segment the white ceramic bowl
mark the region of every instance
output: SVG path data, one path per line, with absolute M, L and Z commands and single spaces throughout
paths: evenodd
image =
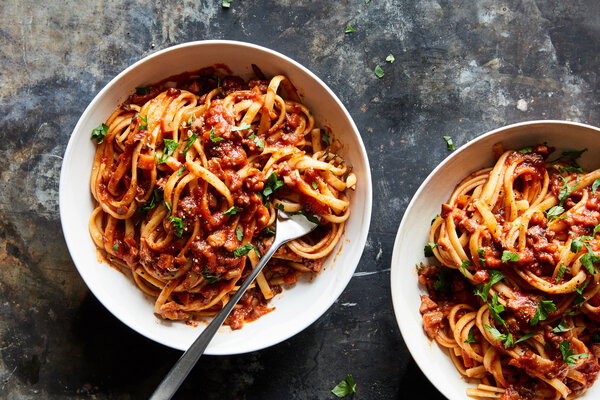
M 419 295 L 427 292 L 419 287 L 415 264 L 428 262 L 423 253 L 423 249 L 428 240 L 431 219 L 440 212 L 441 204 L 447 201 L 457 184 L 471 172 L 495 164 L 491 146 L 501 141 L 506 149 L 520 148 L 545 142 L 557 148 L 555 154 L 568 149 L 588 149 L 578 161 L 585 171 L 600 168 L 597 156 L 600 152 L 600 129 L 577 123 L 561 121 L 533 121 L 511 125 L 488 132 L 465 145 L 454 152 L 436 168 L 431 173 L 417 191 L 406 210 L 396 236 L 392 259 L 391 274 L 391 287 L 394 312 L 404 340 L 413 357 L 423 372 L 437 389 L 450 399 L 466 399 L 466 388 L 475 386 L 464 381 L 447 354 L 439 347 L 435 341 L 431 342 L 423 331 Z M 581 399 L 600 399 L 600 381 L 596 383 Z
M 353 275 L 365 244 L 370 221 L 372 194 L 370 170 L 366 152 L 359 133 L 350 115 L 335 94 L 316 76 L 303 66 L 285 56 L 271 50 L 251 44 L 231 41 L 200 41 L 175 46 L 153 54 L 127 68 L 106 85 L 91 102 L 77 123 L 66 149 L 60 177 L 60 210 L 63 232 L 72 258 L 86 284 L 102 304 L 120 320 L 141 334 L 164 345 L 183 350 L 187 349 L 206 325 L 201 324 L 195 328 L 180 322 L 170 322 L 159 319 L 153 313 L 153 299 L 141 292 L 129 277 L 98 261 L 95 248 L 88 231 L 88 220 L 94 206 L 89 187 L 91 168 L 96 145 L 90 138 L 91 130 L 102 122 L 138 87 L 157 82 L 170 76 L 219 63 L 229 66 L 235 75 L 246 77 L 252 76 L 251 64 L 257 64 L 267 77 L 283 73 L 294 83 L 303 101 L 312 111 L 319 127 L 329 126 L 336 137 L 344 144 L 343 155 L 354 168 L 358 181 L 356 192 L 351 193 L 351 215 L 347 223 L 343 239 L 326 262 L 324 269 L 314 279 L 302 281 L 273 300 L 274 311 L 236 331 L 223 326 L 207 349 L 206 354 L 221 355 L 243 353 L 257 350 L 279 343 L 306 328 L 324 313 L 340 295 Z

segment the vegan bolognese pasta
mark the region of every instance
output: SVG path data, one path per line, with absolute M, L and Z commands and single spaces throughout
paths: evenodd
M 289 242 L 278 251 L 237 305 L 226 321 L 234 330 L 272 310 L 266 303 L 287 284 L 295 283 L 298 275 L 320 272 L 325 257 L 331 253 L 340 239 L 350 212 L 347 188 L 355 188 L 356 176 L 338 153 L 341 146 L 327 130 L 316 128 L 312 112 L 299 101 L 295 88 L 285 76 L 279 75 L 267 80 L 255 65 L 256 78 L 247 82 L 230 74 L 223 65 L 172 77 L 148 88 L 139 88 L 92 133 L 98 144 L 91 174 L 91 192 L 98 205 L 89 219 L 89 230 L 97 247 L 111 264 L 130 273 L 139 289 L 155 298 L 154 312 L 167 320 L 187 320 L 216 315 L 273 242 L 277 209 L 303 215 L 319 224 L 318 229 L 303 237 Z
M 528 399 L 570 399 L 582 395 L 598 377 L 600 348 L 600 170 L 585 173 L 575 162 L 583 151 L 565 152 L 553 161 L 548 161 L 554 148 L 544 145 L 505 151 L 497 144 L 494 149 L 497 161 L 495 165 L 472 173 L 459 184 L 432 223 L 425 255 L 436 259 L 439 265 L 418 265 L 419 281 L 427 287 L 428 295 L 421 296 L 421 311 L 425 333 L 447 350 L 456 368 L 467 380 L 478 384 L 477 388 L 467 389 L 467 395 L 477 398 Z

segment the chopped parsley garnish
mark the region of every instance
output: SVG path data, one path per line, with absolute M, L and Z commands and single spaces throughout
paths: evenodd
M 518 343 L 526 340 L 537 335 L 537 333 L 535 332 L 531 332 L 526 334 L 514 342 L 514 344 L 516 344 Z
M 469 332 L 468 338 L 463 342 L 466 343 L 475 343 L 476 341 L 476 340 L 474 336 L 474 331 L 472 327 L 471 330 Z
M 168 139 L 164 139 L 164 147 L 163 152 L 160 158 L 159 159 L 156 153 L 154 154 L 155 158 L 156 159 L 158 164 L 161 164 L 166 162 L 169 156 L 171 156 L 178 147 L 178 143 L 174 140 Z
M 206 266 L 204 267 L 204 271 L 202 274 L 203 278 L 210 284 L 214 284 L 215 283 L 220 279 L 220 275 L 216 275 L 210 274 L 208 272 L 208 266 Z
M 581 238 L 574 238 L 571 243 L 570 248 L 571 252 L 575 253 L 579 253 L 583 246 L 583 242 L 579 239 Z
M 553 328 L 551 331 L 551 332 L 556 333 L 563 333 L 568 331 L 572 329 L 571 327 L 570 329 L 564 320 L 562 320 L 557 327 Z
M 149 87 L 136 87 L 135 90 L 136 90 L 136 94 L 139 95 L 144 96 L 142 95 L 147 95 L 151 93 L 151 88 Z
M 331 392 L 339 398 L 341 398 L 356 392 L 356 384 L 352 376 L 353 375 L 348 374 L 344 380 L 343 380 L 334 387 Z
M 138 116 L 139 121 L 141 121 L 138 126 L 137 130 L 148 129 L 148 125 L 147 116 Z
M 500 271 L 496 270 L 488 270 L 489 278 L 488 283 L 484 285 L 480 284 L 474 289 L 474 294 L 480 296 L 483 300 L 483 301 L 487 302 L 489 291 L 493 285 L 501 281 L 505 277 Z
M 240 211 L 240 209 L 234 206 L 231 207 L 222 214 L 224 215 L 233 215 Z
M 181 125 L 182 128 L 187 129 L 191 128 L 191 126 L 193 122 L 193 116 L 190 116 L 187 122 L 184 121 Z M 169 125 L 170 126 L 171 126 L 170 122 Z
M 593 183 L 592 186 L 592 190 L 594 194 L 600 186 L 600 178 L 596 178 Z
M 377 65 L 374 70 L 374 74 L 379 78 L 382 78 L 384 76 L 384 72 L 382 68 L 378 65 Z
M 278 179 L 277 174 L 276 172 L 272 172 L 265 183 L 264 188 L 262 194 L 264 197 L 268 197 L 274 192 L 281 187 L 284 186 L 284 181 Z
M 485 328 L 491 333 L 495 340 L 500 341 L 504 343 L 504 347 L 507 348 L 511 347 L 514 345 L 514 341 L 512 333 L 504 334 L 502 333 L 497 329 L 489 325 L 485 324 Z
M 592 237 L 592 238 L 595 237 L 596 234 L 599 230 L 600 232 L 600 224 L 599 224 L 595 226 L 593 230 Z
M 442 267 L 437 275 L 437 279 L 434 283 L 433 288 L 437 291 L 441 291 L 446 293 L 449 294 L 451 289 L 450 284 L 448 280 L 448 275 L 449 271 L 448 268 Z
M 139 208 L 138 209 L 141 213 L 145 215 L 148 211 L 155 208 L 163 199 L 163 191 L 158 188 L 155 188 L 152 194 L 147 202 Z
M 222 0 L 222 7 L 225 8 L 230 8 L 231 2 L 233 0 Z
M 519 261 L 519 255 L 516 253 L 511 252 L 506 250 L 504 250 L 502 256 L 501 261 L 504 263 L 511 261 L 509 262 L 515 262 Z
M 568 151 L 564 152 L 561 154 L 561 158 L 572 160 L 576 160 L 581 157 L 582 154 L 587 151 L 587 148 L 582 149 L 584 150 L 574 151 Z
M 575 289 L 578 294 L 575 298 L 573 302 L 577 305 L 581 305 L 585 301 L 585 297 L 583 296 L 583 292 L 587 286 L 589 282 L 590 281 L 586 281 L 581 288 L 577 288 Z
M 108 132 L 109 126 L 103 123 L 97 127 L 93 129 L 91 135 L 91 139 L 97 139 L 97 144 L 99 144 L 103 143 L 104 139 Z
M 468 260 L 462 260 L 462 262 L 460 268 L 464 276 L 466 276 L 466 271 L 465 271 L 467 267 L 471 267 L 472 265 L 472 263 Z
M 236 237 L 238 241 L 242 241 L 243 237 L 243 232 L 242 228 L 238 227 L 235 232 L 236 232 Z
M 525 147 L 517 151 L 520 153 L 525 154 L 532 153 L 532 149 L 533 150 L 531 146 L 527 146 L 529 147 Z
M 314 188 L 312 189 L 318 190 L 319 186 L 317 182 L 313 181 L 311 185 Z
M 433 242 L 429 242 L 424 248 L 424 253 L 425 257 L 430 257 L 434 256 L 434 254 L 433 249 L 439 246 L 438 245 L 438 244 Z
M 254 141 L 257 147 L 262 148 L 266 147 L 265 146 L 265 141 L 257 137 L 254 140 Z
M 537 324 L 540 321 L 546 320 L 549 314 L 556 312 L 557 309 L 555 305 L 552 300 L 541 300 L 533 317 L 529 322 L 532 326 Z
M 248 129 L 252 126 L 246 123 L 242 123 L 240 126 L 236 126 L 231 129 L 232 133 L 234 131 L 238 131 Z
M 185 158 L 188 151 L 197 139 L 198 135 L 194 132 L 189 138 L 185 139 L 186 144 L 183 151 L 183 158 Z
M 177 176 L 181 176 L 186 169 L 187 168 L 186 165 L 184 165 L 180 167 L 177 171 Z
M 480 257 L 479 256 L 479 260 L 483 266 L 486 266 L 485 257 L 485 253 L 484 249 L 480 249 L 482 248 L 476 250 Z
M 452 151 L 455 150 L 455 146 L 454 146 L 452 138 L 449 136 L 443 136 L 443 138 L 447 143 L 448 150 Z
M 345 33 L 349 33 L 356 32 L 356 30 L 349 25 L 348 24 L 345 30 Z
M 548 222 L 550 222 L 560 217 L 559 216 L 565 211 L 563 207 L 560 205 L 556 205 L 546 211 L 546 215 L 548 219 Z
M 386 57 L 385 61 L 392 63 L 395 61 L 395 57 L 391 53 Z
M 264 230 L 265 233 L 272 235 L 276 234 L 275 233 L 270 227 L 265 227 Z
M 559 193 L 558 198 L 561 203 L 562 204 L 567 197 L 571 195 L 574 190 L 576 189 L 579 182 L 579 177 L 577 177 L 576 182 L 572 187 L 568 187 L 568 179 L 564 177 L 561 177 L 563 181 L 563 185 Z
M 559 344 L 559 347 L 563 360 L 567 365 L 572 366 L 576 365 L 576 360 L 584 358 L 588 358 L 588 353 L 574 354 L 573 355 L 574 351 L 570 347 L 569 341 L 565 339 L 562 343 Z
M 114 251 L 117 252 L 119 248 L 119 244 L 117 243 L 115 243 L 112 248 L 113 248 Z
M 173 216 L 172 215 L 169 219 L 175 229 L 175 234 L 177 237 L 181 237 L 183 233 L 184 227 L 182 218 Z
M 566 172 L 570 172 L 583 173 L 583 169 L 581 167 L 574 165 L 569 165 L 567 166 L 562 166 L 558 167 L 559 171 L 562 173 Z
M 330 136 L 328 135 L 324 132 L 322 132 L 321 137 L 321 139 L 324 143 L 329 144 L 330 142 Z
M 569 271 L 567 267 L 565 265 L 561 264 L 558 271 L 555 279 L 555 283 L 558 283 L 561 279 L 565 271 Z
M 210 134 L 210 140 L 213 142 L 221 141 L 225 139 L 221 137 L 215 137 L 214 135 L 215 133 L 214 128 L 211 128 Z
M 311 222 L 318 225 L 321 225 L 320 217 L 316 215 L 312 215 L 308 213 L 304 210 L 299 210 L 301 211 L 290 212 L 292 211 L 285 212 L 289 215 L 301 215 Z M 282 210 L 280 211 L 285 211 L 283 205 L 279 204 L 274 204 L 275 208 Z
M 247 244 L 240 247 L 239 247 L 233 251 L 233 256 L 237 258 L 238 257 L 245 255 L 247 255 L 250 251 L 254 249 L 254 246 L 250 243 Z

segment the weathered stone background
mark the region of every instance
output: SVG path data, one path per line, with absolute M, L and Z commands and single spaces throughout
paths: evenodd
M 0 254 L 0 398 L 13 399 L 62 398 L 145 399 L 181 354 L 135 334 L 107 312 L 87 290 L 70 259 L 60 228 L 58 206 L 58 180 L 63 152 L 76 121 L 93 96 L 122 69 L 151 52 L 186 41 L 224 38 L 252 42 L 280 51 L 307 66 L 333 88 L 356 120 L 369 154 L 374 180 L 374 209 L 369 239 L 356 275 L 336 304 L 313 325 L 289 341 L 257 353 L 237 357 L 204 357 L 180 390 L 178 398 L 302 399 L 331 398 L 330 389 L 348 373 L 353 373 L 359 387 L 355 399 L 430 398 L 441 397 L 420 372 L 404 345 L 394 318 L 390 299 L 389 270 L 394 236 L 406 205 L 426 175 L 449 154 L 442 136 L 451 135 L 457 147 L 490 129 L 514 122 L 535 119 L 565 119 L 600 125 L 599 94 L 600 2 L 552 0 L 422 0 L 388 1 L 380 0 L 298 1 L 233 0 L 230 9 L 222 9 L 220 1 L 184 1 L 4 0 L 0 2 Z M 382 65 L 386 75 L 380 80 L 372 72 L 376 65 Z M 390 52 L 396 57 L 393 65 L 384 61 Z M 343 33 L 347 24 L 357 29 L 355 33 Z

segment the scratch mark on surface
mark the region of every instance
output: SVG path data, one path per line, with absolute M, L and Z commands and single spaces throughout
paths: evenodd
M 383 273 L 390 272 L 390 268 L 386 268 L 388 269 L 385 269 L 377 271 L 373 271 L 357 272 L 353 274 L 353 277 L 361 277 L 373 275 Z
M 340 304 L 345 307 L 353 307 L 357 305 L 357 303 L 352 303 L 349 302 L 345 303 Z

